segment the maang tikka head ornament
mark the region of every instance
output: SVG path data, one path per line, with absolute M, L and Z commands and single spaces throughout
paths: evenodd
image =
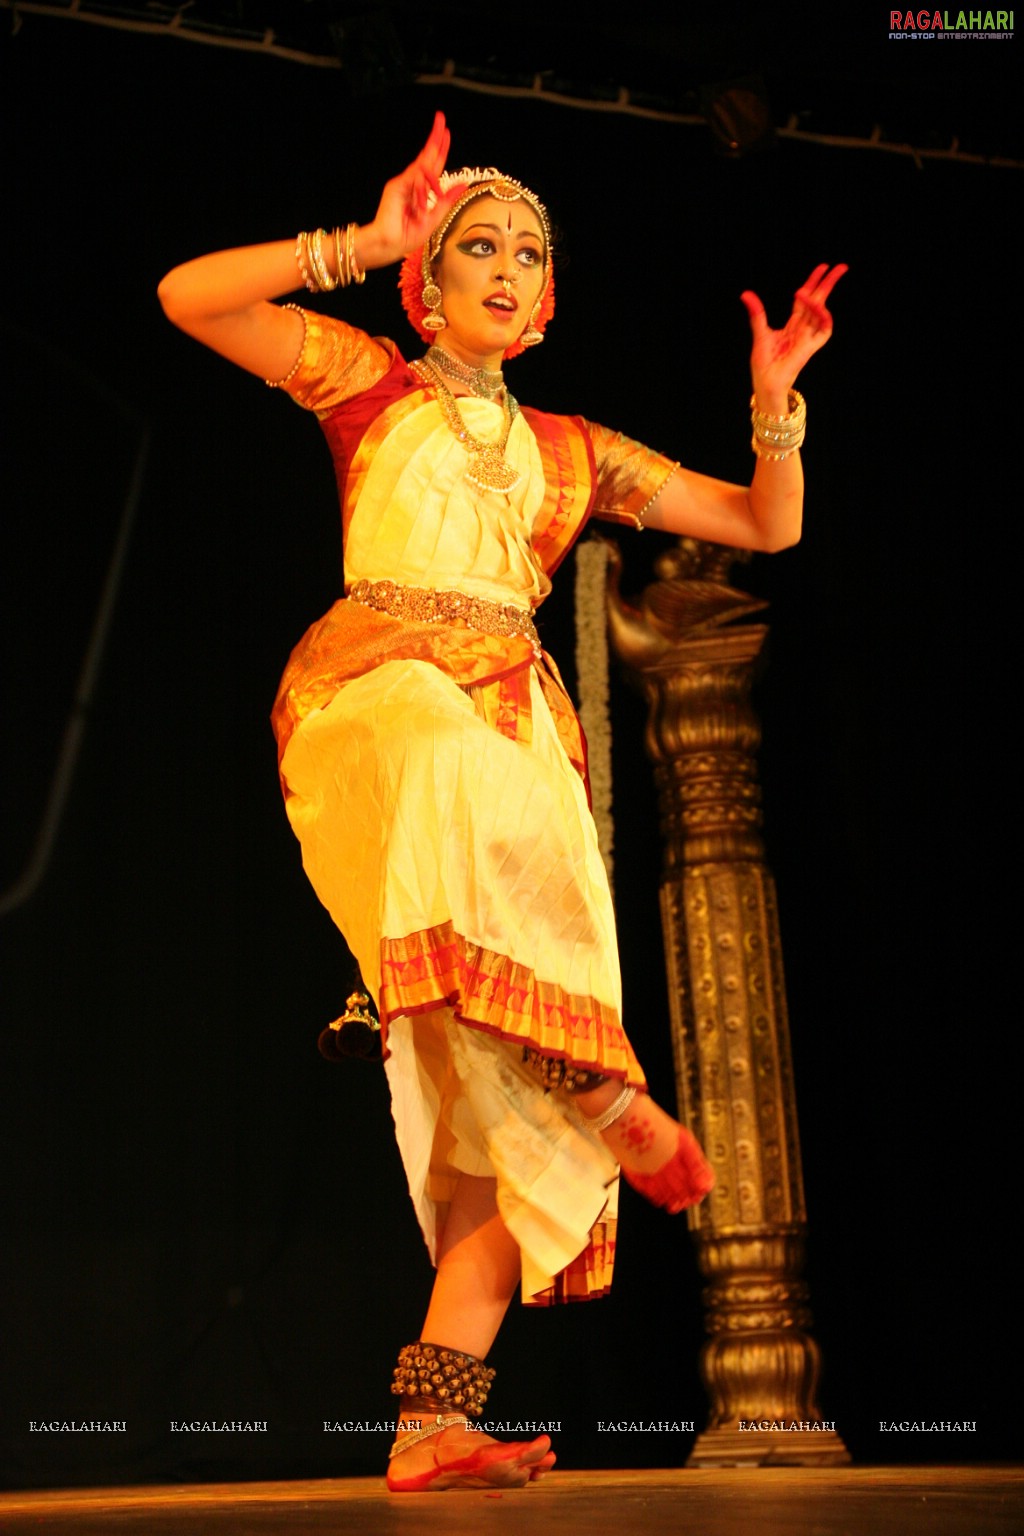
M 480 197 L 490 196 L 507 203 L 523 201 L 534 211 L 541 225 L 544 243 L 544 285 L 523 332 L 503 353 L 505 359 L 517 356 L 526 348 L 540 343 L 547 323 L 554 311 L 554 285 L 551 267 L 551 227 L 546 207 L 531 190 L 492 167 L 463 169 L 442 174 L 440 181 L 442 192 L 457 183 L 465 183 L 466 188 L 421 249 L 406 256 L 400 272 L 399 283 L 403 305 L 414 328 L 424 341 L 430 342 L 447 323 L 441 309 L 442 295 L 433 275 L 433 264 L 439 255 L 445 238 L 455 220 L 469 203 Z

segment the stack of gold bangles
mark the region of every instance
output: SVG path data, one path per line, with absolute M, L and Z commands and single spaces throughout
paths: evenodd
M 295 260 L 306 288 L 312 293 L 332 291 L 339 286 L 346 287 L 352 283 L 361 284 L 365 281 L 365 272 L 358 265 L 355 252 L 355 236 L 358 225 L 351 223 L 344 228 L 336 227 L 330 237 L 323 228 L 310 232 L 300 232 L 296 241 Z M 323 249 L 325 239 L 333 240 L 337 277 L 332 276 L 325 261 Z
M 751 447 L 758 457 L 776 461 L 783 460 L 791 453 L 796 452 L 804 441 L 806 426 L 806 404 L 803 396 L 797 390 L 789 390 L 788 395 L 789 415 L 774 415 L 758 410 L 755 396 L 751 397 L 753 435 Z

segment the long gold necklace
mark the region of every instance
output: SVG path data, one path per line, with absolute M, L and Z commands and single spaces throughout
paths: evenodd
M 520 482 L 521 475 L 503 458 L 513 420 L 518 411 L 518 404 L 506 389 L 502 403 L 503 429 L 499 442 L 491 443 L 482 441 L 469 432 L 455 399 L 438 370 L 428 359 L 421 359 L 410 365 L 419 378 L 434 388 L 438 403 L 447 425 L 469 454 L 469 462 L 464 478 L 480 489 L 508 493 Z

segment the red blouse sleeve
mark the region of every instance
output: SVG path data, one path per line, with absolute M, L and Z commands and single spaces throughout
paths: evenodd
M 393 344 L 385 339 L 376 339 L 345 323 L 317 312 L 300 309 L 305 325 L 304 341 L 295 369 L 280 386 L 298 404 L 323 418 L 337 407 L 375 385 L 391 368 L 395 352 Z
M 642 514 L 657 496 L 679 464 L 621 433 L 580 418 L 576 418 L 589 436 L 595 460 L 597 486 L 592 515 L 605 520 L 641 526 Z

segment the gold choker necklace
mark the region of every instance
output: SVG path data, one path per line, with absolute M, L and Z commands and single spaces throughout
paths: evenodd
M 480 489 L 509 493 L 519 482 L 522 476 L 504 459 L 504 452 L 518 405 L 514 398 L 506 391 L 502 404 L 503 430 L 497 443 L 483 442 L 470 433 L 452 395 L 435 364 L 428 361 L 428 357 L 412 363 L 412 369 L 422 381 L 434 388 L 439 407 L 449 428 L 466 449 L 470 459 L 464 478 Z
M 504 386 L 503 374 L 500 370 L 494 371 L 481 367 L 473 368 L 434 343 L 424 357 L 427 364 L 454 379 L 468 385 L 475 395 L 493 401 Z

